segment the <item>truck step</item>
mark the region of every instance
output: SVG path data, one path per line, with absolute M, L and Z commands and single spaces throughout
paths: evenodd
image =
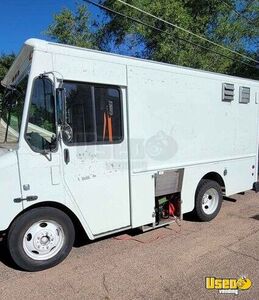
M 159 224 L 154 223 L 146 225 L 143 225 L 141 228 L 142 232 L 144 232 L 152 230 L 158 228 L 164 227 L 174 223 L 176 223 L 176 219 L 179 223 L 180 220 L 177 218 L 178 219 L 172 218 L 168 218 L 170 219 L 166 219 L 159 222 Z

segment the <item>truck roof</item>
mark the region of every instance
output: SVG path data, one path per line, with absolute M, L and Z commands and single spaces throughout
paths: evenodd
M 253 79 L 234 76 L 229 75 L 220 73 L 213 72 L 181 66 L 144 59 L 121 55 L 113 53 L 90 49 L 73 46 L 64 44 L 56 43 L 44 40 L 32 38 L 25 41 L 24 45 L 12 66 L 5 77 L 1 83 L 6 86 L 12 77 L 13 73 L 12 69 L 18 69 L 14 66 L 21 64 L 23 59 L 30 51 L 34 50 L 50 52 L 55 53 L 59 53 L 76 56 L 80 54 L 80 57 L 85 54 L 88 58 L 90 52 L 96 55 L 100 54 L 102 58 L 116 63 L 128 65 L 137 65 L 141 67 L 161 68 L 171 72 L 173 67 L 175 72 L 182 72 L 189 73 L 189 75 L 207 77 L 215 76 L 219 76 L 225 79 L 228 78 L 237 81 L 237 80 L 248 81 L 252 84 L 259 84 L 259 81 Z

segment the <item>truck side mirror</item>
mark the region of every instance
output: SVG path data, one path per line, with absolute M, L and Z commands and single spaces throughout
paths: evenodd
M 61 126 L 62 132 L 62 137 L 64 142 L 66 143 L 70 143 L 73 139 L 73 131 L 72 127 L 68 124 L 67 123 Z

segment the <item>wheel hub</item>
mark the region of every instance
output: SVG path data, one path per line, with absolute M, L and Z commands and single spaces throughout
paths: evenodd
M 205 192 L 203 197 L 202 200 L 202 208 L 205 214 L 213 214 L 216 210 L 218 206 L 219 198 L 219 196 L 217 190 L 213 188 L 211 188 Z
M 40 241 L 42 245 L 46 245 L 49 241 L 50 240 L 48 236 L 43 236 Z
M 34 242 L 35 248 L 37 248 L 39 252 L 42 252 L 47 251 L 52 248 L 56 246 L 56 242 L 54 238 L 54 234 L 50 231 L 50 232 L 45 231 L 41 231 L 37 233 L 36 233 L 34 237 Z
M 54 221 L 41 221 L 32 225 L 27 231 L 24 237 L 23 246 L 24 250 L 28 256 L 36 260 L 44 260 L 49 259 L 56 255 L 57 253 L 62 247 L 64 243 L 64 233 L 62 227 Z

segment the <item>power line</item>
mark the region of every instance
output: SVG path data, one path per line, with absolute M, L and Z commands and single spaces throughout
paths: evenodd
M 249 2 L 248 0 L 246 7 L 243 11 L 243 13 L 247 11 L 254 3 L 255 2 L 258 0 L 250 0 Z
M 257 21 L 258 17 L 257 17 L 253 19 L 247 17 L 243 14 L 247 13 L 248 9 L 252 6 L 255 1 L 257 1 L 258 0 L 253 0 L 249 1 L 246 3 L 246 7 L 241 11 L 239 11 L 236 9 L 229 3 L 223 0 L 221 0 L 224 4 L 232 9 L 236 15 L 242 18 L 248 22 L 249 24 L 254 25 L 255 25 L 254 22 Z
M 247 12 L 250 8 L 253 4 L 254 5 L 255 2 L 259 0 L 252 0 L 248 1 L 248 2 L 246 6 L 243 10 L 242 12 L 243 14 Z M 257 22 L 259 17 L 258 16 L 252 21 Z
M 123 17 L 130 20 L 134 22 L 150 28 L 159 32 L 168 34 L 169 35 L 173 38 L 173 34 L 167 30 L 163 30 L 152 25 L 146 23 L 136 18 L 127 15 L 116 11 L 108 7 L 90 0 L 82 0 L 85 2 L 104 10 L 116 15 Z M 237 59 L 234 58 L 218 52 L 214 50 L 188 40 L 183 38 L 178 37 L 174 37 L 177 39 L 186 43 L 188 43 L 203 50 L 212 52 L 213 53 L 236 62 L 239 62 L 248 66 L 248 67 L 255 68 L 255 66 L 247 63 L 241 60 Z
M 167 21 L 148 12 L 130 4 L 126 2 L 121 0 L 116 0 L 119 2 L 133 9 L 138 11 L 155 19 L 173 27 L 183 31 L 198 38 L 216 46 L 223 49 L 233 53 L 234 54 L 256 63 L 259 64 L 259 61 L 256 60 L 251 57 L 248 56 L 231 49 L 228 48 L 210 40 L 204 37 L 194 33 L 188 30 L 177 25 Z
M 253 25 L 253 21 L 249 18 L 245 16 L 235 9 L 232 5 L 227 2 L 223 0 L 220 0 L 221 2 L 230 8 L 231 8 L 234 13 L 241 18 L 242 18 L 248 22 L 249 24 Z

